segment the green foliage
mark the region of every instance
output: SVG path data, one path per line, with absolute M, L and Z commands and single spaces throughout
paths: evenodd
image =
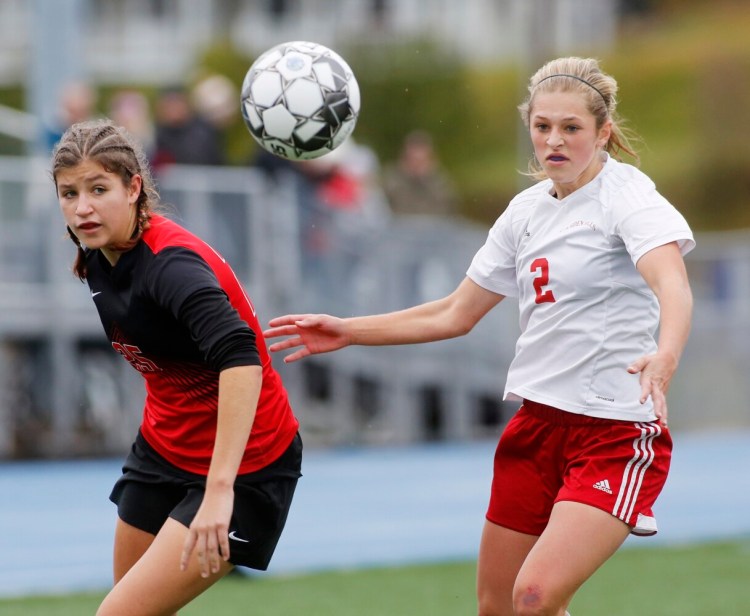
M 616 76 L 620 86 L 620 114 L 643 141 L 638 145 L 642 169 L 654 179 L 660 191 L 684 213 L 696 231 L 750 227 L 750 147 L 746 144 L 750 128 L 747 111 L 750 107 L 750 47 L 746 41 L 750 25 L 750 4 L 724 1 L 713 3 L 693 2 L 647 23 L 623 24 L 616 47 L 599 57 L 605 70 Z M 462 213 L 483 223 L 491 223 L 526 180 L 517 172 L 525 170 L 529 147 L 515 106 L 524 98 L 526 74 L 520 74 L 517 65 L 469 68 L 427 41 L 410 41 L 391 49 L 346 50 L 363 89 L 363 109 L 355 137 L 373 147 L 383 162 L 394 159 L 402 136 L 414 127 L 432 131 L 440 157 L 456 181 L 463 198 Z
M 750 28 L 750 5 L 723 2 L 679 11 L 645 34 L 632 35 L 626 28 L 621 36 L 621 46 L 604 59 L 605 67 L 618 78 L 622 95 L 621 111 L 643 137 L 646 147 L 641 153 L 643 170 L 655 180 L 659 188 L 686 216 L 696 230 L 717 230 L 750 227 L 750 149 L 746 140 L 750 127 L 746 109 L 750 108 L 750 48 L 747 44 L 747 33 Z
M 411 129 L 422 129 L 433 133 L 440 142 L 455 144 L 460 141 L 471 106 L 456 103 L 470 100 L 466 96 L 468 87 L 466 70 L 457 57 L 424 40 L 415 40 L 388 47 L 381 46 L 375 49 L 365 46 L 346 51 L 346 59 L 355 71 L 362 94 L 362 108 L 356 136 L 371 145 L 386 160 L 396 157 L 402 138 Z
M 615 47 L 598 56 L 605 70 L 615 75 L 620 85 L 620 113 L 644 140 L 640 152 L 642 169 L 654 179 L 660 191 L 685 214 L 695 230 L 718 230 L 750 226 L 750 150 L 748 146 L 750 95 L 750 47 L 747 43 L 750 26 L 750 3 L 724 0 L 708 3 L 692 0 L 652 0 L 659 17 L 622 24 Z M 433 134 L 440 158 L 456 182 L 462 198 L 463 214 L 488 225 L 497 217 L 512 196 L 528 182 L 518 172 L 525 170 L 530 148 L 515 106 L 524 98 L 526 75 L 514 65 L 471 67 L 432 39 L 416 39 L 389 43 L 354 43 L 339 50 L 354 70 L 362 91 L 362 110 L 354 138 L 372 147 L 383 164 L 395 158 L 404 135 L 417 127 Z M 211 73 L 225 74 L 239 87 L 254 58 L 238 52 L 223 39 L 205 50 L 190 81 Z M 258 149 L 241 120 L 238 103 L 238 114 L 225 134 L 230 163 L 243 165 L 250 161 Z M 21 88 L 0 90 L 0 103 L 22 108 Z M 19 154 L 21 145 L 0 137 L 0 153 Z M 101 110 L 106 111 L 107 89 L 100 99 Z M 153 100 L 154 88 L 140 88 Z M 679 3 L 680 10 L 666 10 Z
M 422 616 L 451 616 L 476 613 L 475 586 L 475 562 L 318 573 L 296 577 L 230 576 L 179 612 L 184 616 L 244 614 L 326 616 Z M 579 591 L 569 610 L 576 616 L 630 616 L 637 614 L 667 616 L 733 616 L 746 613 L 750 600 L 750 542 L 740 540 L 733 542 L 665 548 L 635 547 L 621 550 Z M 93 614 L 103 594 L 0 600 L 0 613 L 6 616 L 25 616 Z
M 5 88 L 0 88 L 0 104 L 16 109 L 24 109 L 24 93 L 21 87 L 7 87 Z M 23 142 L 15 138 L 0 134 L 0 155 L 20 156 L 26 154 L 27 148 Z
M 510 198 L 518 182 L 516 159 L 517 134 L 520 122 L 516 109 L 519 93 L 519 80 L 516 72 L 508 67 L 480 70 L 466 65 L 458 57 L 426 39 L 415 39 L 385 48 L 381 46 L 374 49 L 366 45 L 345 50 L 344 54 L 357 76 L 362 92 L 362 109 L 355 135 L 358 140 L 371 146 L 384 164 L 395 159 L 405 134 L 418 128 L 432 134 L 441 161 L 457 182 L 464 198 L 464 213 L 471 218 L 494 219 Z

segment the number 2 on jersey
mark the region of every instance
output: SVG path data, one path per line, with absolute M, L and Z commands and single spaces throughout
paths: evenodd
M 552 291 L 548 289 L 542 289 L 549 284 L 549 264 L 547 258 L 537 258 L 532 262 L 530 270 L 532 273 L 539 272 L 537 276 L 533 280 L 533 285 L 536 292 L 535 303 L 538 304 L 550 302 L 551 303 L 556 301 Z

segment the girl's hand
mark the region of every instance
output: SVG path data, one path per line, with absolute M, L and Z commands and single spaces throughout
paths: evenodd
M 285 363 L 293 362 L 313 354 L 325 353 L 340 349 L 350 344 L 343 319 L 323 314 L 308 314 L 306 315 L 288 315 L 272 319 L 269 323 L 269 329 L 264 331 L 264 337 L 269 338 L 284 336 L 292 336 L 284 340 L 273 343 L 269 348 L 272 353 L 296 347 L 302 347 L 284 358 Z
M 202 578 L 206 578 L 211 574 L 219 573 L 221 560 L 227 561 L 230 555 L 228 533 L 229 524 L 233 508 L 234 498 L 233 488 L 223 489 L 207 489 L 200 507 L 188 530 L 183 549 L 180 562 L 180 570 L 186 571 L 191 555 L 195 550 Z
M 662 425 L 666 427 L 668 422 L 668 410 L 666 400 L 666 396 L 672 376 L 676 370 L 677 362 L 666 353 L 657 353 L 640 357 L 628 367 L 628 372 L 632 374 L 640 373 L 641 395 L 639 401 L 643 405 L 650 396 L 653 402 L 655 415 Z

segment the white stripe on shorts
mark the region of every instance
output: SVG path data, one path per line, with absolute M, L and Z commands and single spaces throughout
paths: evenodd
M 634 455 L 625 468 L 619 492 L 612 514 L 627 523 L 632 515 L 641 485 L 646 471 L 653 461 L 654 455 L 652 444 L 655 438 L 661 434 L 662 430 L 657 421 L 653 423 L 636 423 L 635 427 L 642 433 L 633 442 Z

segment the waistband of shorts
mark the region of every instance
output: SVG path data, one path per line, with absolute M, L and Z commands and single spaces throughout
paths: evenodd
M 593 425 L 610 425 L 614 420 L 588 416 L 568 411 L 526 399 L 523 399 L 523 408 L 531 415 L 541 420 L 556 426 Z
M 266 466 L 251 472 L 237 475 L 236 480 L 241 480 L 247 483 L 254 483 L 283 478 L 291 478 L 298 479 L 301 475 L 301 459 L 303 446 L 300 434 L 296 432 L 291 442 L 285 451 L 275 460 Z M 153 448 L 139 429 L 135 438 L 134 449 L 138 451 L 139 455 L 163 468 L 168 468 L 170 472 L 187 481 L 205 482 L 206 476 L 193 473 L 180 468 L 168 461 Z

